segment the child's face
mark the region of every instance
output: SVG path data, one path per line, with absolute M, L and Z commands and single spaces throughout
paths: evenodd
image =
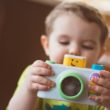
M 41 41 L 44 47 L 44 49 L 47 55 L 49 56 L 50 60 L 54 61 L 57 63 L 62 63 L 65 54 L 72 54 L 80 56 L 85 56 L 87 59 L 87 67 L 89 67 L 92 65 L 90 64 L 96 63 L 102 52 L 103 48 L 101 47 L 100 38 L 101 34 L 100 29 L 97 24 L 88 22 L 75 15 L 71 14 L 67 14 L 69 15 L 62 15 L 55 20 L 54 22 L 52 31 L 48 37 L 44 36 L 41 37 Z M 49 36 L 49 40 L 48 38 Z

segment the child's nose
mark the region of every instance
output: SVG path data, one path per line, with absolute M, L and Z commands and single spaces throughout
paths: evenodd
M 77 46 L 75 45 L 69 48 L 69 54 L 71 54 L 79 56 L 81 55 L 80 48 Z

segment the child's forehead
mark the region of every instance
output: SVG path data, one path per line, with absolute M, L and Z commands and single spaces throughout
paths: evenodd
M 85 38 L 90 38 L 96 36 L 100 36 L 100 32 L 101 34 L 99 26 L 95 23 L 93 23 L 87 22 L 81 19 L 75 15 L 73 16 L 62 15 L 61 17 L 57 18 L 53 25 L 53 31 L 54 33 L 59 35 L 62 36 L 77 36 L 75 37 L 81 36 Z
M 52 27 L 54 28 L 52 29 L 56 28 L 58 30 L 62 29 L 60 28 L 65 29 L 65 27 L 67 31 L 69 29 L 70 30 L 71 28 L 72 32 L 74 30 L 80 29 L 84 31 L 86 31 L 88 29 L 90 29 L 90 30 L 87 31 L 91 31 L 91 30 L 91 27 L 93 31 L 93 28 L 95 33 L 95 31 L 94 27 L 97 28 L 99 28 L 100 31 L 100 28 L 97 23 L 93 22 L 89 22 L 74 14 L 68 14 L 70 15 L 64 14 L 59 16 L 55 19 L 55 20 Z

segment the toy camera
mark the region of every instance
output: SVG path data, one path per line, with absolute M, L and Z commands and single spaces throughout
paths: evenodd
M 88 95 L 94 93 L 94 91 L 89 92 L 88 85 L 90 83 L 90 79 L 93 77 L 100 77 L 100 75 L 98 74 L 100 70 L 104 69 L 102 68 L 98 68 L 96 71 L 96 68 L 92 69 L 84 68 L 86 64 L 86 59 L 83 57 L 74 56 L 70 55 L 65 55 L 63 64 L 49 64 L 52 68 L 55 74 L 54 76 L 48 78 L 52 80 L 56 83 L 56 86 L 50 90 L 48 91 L 39 91 L 37 95 L 38 97 L 43 98 L 59 100 L 75 102 L 79 103 L 92 105 L 96 105 L 97 104 L 93 101 L 89 99 L 88 100 Z M 93 83 L 92 84 L 93 86 Z

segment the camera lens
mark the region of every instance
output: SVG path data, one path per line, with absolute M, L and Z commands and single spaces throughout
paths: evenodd
M 71 76 L 68 77 L 64 78 L 66 79 L 63 79 L 61 86 L 62 92 L 67 96 L 74 96 L 78 94 L 81 89 L 81 85 L 79 80 L 75 77 Z
M 71 100 L 75 100 L 79 98 L 83 93 L 84 89 L 84 81 L 80 74 L 78 72 L 69 70 L 68 70 L 61 72 L 57 78 L 57 82 L 58 80 L 57 85 L 58 91 L 60 96 L 65 99 Z

